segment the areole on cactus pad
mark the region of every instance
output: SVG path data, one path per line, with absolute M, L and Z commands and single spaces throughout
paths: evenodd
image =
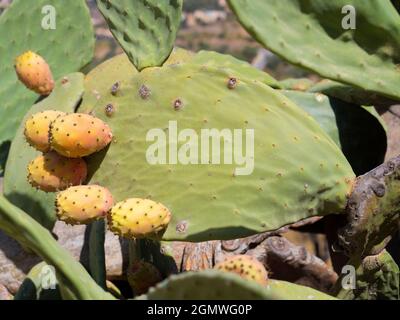
M 222 68 L 193 64 L 185 62 L 158 68 L 149 68 L 128 78 L 114 74 L 112 82 L 119 82 L 119 90 L 116 96 L 110 88 L 97 90 L 93 81 L 90 90 L 99 92 L 95 106 L 83 102 L 78 112 L 95 114 L 110 126 L 115 138 L 108 149 L 88 157 L 90 181 L 101 184 L 109 189 L 118 202 L 133 196 L 152 199 L 165 205 L 172 212 L 172 219 L 164 235 L 164 240 L 175 240 L 200 241 L 214 239 L 232 239 L 279 228 L 284 225 L 312 216 L 342 212 L 346 204 L 346 196 L 350 191 L 354 173 L 341 151 L 314 120 L 285 97 L 259 81 L 249 79 L 243 75 L 245 71 L 233 73 Z M 217 155 L 223 163 L 200 164 L 200 156 L 196 159 L 190 157 L 188 146 L 193 145 L 195 138 L 200 145 L 202 132 L 213 129 L 220 130 L 227 129 L 228 140 Z M 247 154 L 246 162 L 250 165 L 254 161 L 250 175 L 238 175 L 239 169 L 244 169 L 245 163 L 224 162 L 225 154 L 229 155 L 229 141 L 233 144 L 236 131 L 236 146 L 242 141 L 241 151 L 243 155 L 253 142 L 254 154 Z M 181 141 L 174 141 L 174 129 L 177 134 L 183 129 L 190 129 L 196 136 L 189 141 L 187 136 Z M 110 118 L 106 111 L 111 104 L 114 108 L 114 112 Z M 158 164 L 160 154 L 169 155 Z M 106 74 L 97 73 L 98 79 L 107 78 Z M 235 86 L 229 89 L 229 82 L 235 79 Z M 174 154 L 185 144 L 179 155 Z M 149 94 L 143 95 L 143 87 Z M 251 142 L 252 131 L 255 138 Z

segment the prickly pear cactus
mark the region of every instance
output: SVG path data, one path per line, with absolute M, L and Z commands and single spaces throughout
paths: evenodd
M 45 111 L 34 114 L 25 122 L 25 127 L 24 134 L 27 141 L 30 145 L 39 151 L 45 152 L 50 151 L 49 137 L 50 125 L 54 120 L 60 116 L 65 115 L 65 113 L 60 111 L 50 110 L 45 110 Z
M 254 38 L 267 48 L 281 56 L 293 64 L 310 70 L 326 78 L 349 84 L 400 101 L 399 71 L 398 66 L 400 59 L 400 43 L 399 39 L 400 25 L 400 17 L 389 0 L 377 1 L 351 0 L 337 0 L 333 1 L 317 0 L 310 1 L 304 0 L 276 0 L 264 1 L 242 0 L 228 0 L 229 4 L 241 23 Z
M 137 261 L 133 263 L 128 267 L 127 275 L 128 281 L 135 295 L 140 295 L 146 293 L 150 287 L 152 287 L 162 280 L 160 272 L 153 264 L 143 261 Z
M 113 205 L 113 198 L 111 193 L 106 188 L 95 185 L 89 185 L 85 186 L 79 186 L 71 187 L 57 194 L 56 201 L 56 205 L 57 215 L 59 219 L 67 223 L 75 225 L 76 224 L 88 224 L 91 222 L 105 218 L 107 213 Z
M 87 172 L 87 166 L 84 160 L 80 158 L 71 159 L 61 156 L 55 152 L 51 151 L 32 160 L 28 166 L 28 180 L 31 185 L 36 188 L 46 192 L 54 192 L 66 189 L 68 187 L 82 184 L 86 180 Z
M 79 158 L 88 156 L 105 148 L 112 140 L 113 136 L 109 126 L 97 118 L 87 114 L 73 113 L 59 117 L 51 123 L 50 130 L 50 140 L 51 149 L 66 157 L 73 158 Z
M 216 239 L 231 239 L 278 228 L 284 225 L 311 216 L 342 212 L 355 175 L 340 150 L 313 119 L 283 96 L 264 84 L 232 73 L 221 68 L 205 67 L 190 62 L 145 70 L 128 81 L 121 81 L 118 95 L 113 95 L 109 90 L 102 92 L 96 105 L 89 108 L 80 107 L 79 112 L 93 112 L 111 126 L 115 138 L 108 149 L 88 159 L 91 180 L 110 189 L 118 202 L 133 197 L 150 198 L 165 205 L 172 212 L 172 218 L 163 239 L 197 241 Z M 249 137 L 254 132 L 254 154 L 248 154 L 247 169 L 234 163 L 204 165 L 175 163 L 155 164 L 148 147 L 155 144 L 147 140 L 149 132 L 162 133 L 175 130 L 191 127 L 198 136 L 202 130 L 232 128 Z M 166 137 L 165 143 L 174 157 L 175 142 Z M 116 108 L 111 118 L 107 114 L 107 108 L 110 104 Z M 224 159 L 224 149 L 217 155 Z M 247 138 L 250 150 L 251 138 Z M 184 144 L 180 141 L 179 148 Z
M 231 257 L 230 257 L 221 262 L 217 264 L 214 268 L 221 271 L 230 272 L 236 273 L 246 280 L 254 281 L 262 285 L 266 285 L 268 278 L 268 274 L 263 264 L 253 257 L 246 255 L 236 255 Z
M 180 25 L 183 0 L 167 0 L 163 1 L 151 0 L 121 0 L 117 1 L 101 0 L 97 0 L 98 8 L 107 21 L 111 31 L 134 65 L 135 65 L 139 71 L 147 67 L 161 66 L 169 56 L 172 51 L 177 31 Z
M 28 51 L 24 53 L 16 58 L 14 66 L 19 79 L 27 88 L 32 90 L 40 95 L 49 95 L 54 88 L 54 81 L 52 73 L 50 68 L 46 61 L 42 57 L 32 51 Z
M 17 75 L 14 69 L 14 59 L 23 53 L 30 50 L 40 54 L 50 66 L 55 80 L 71 72 L 78 71 L 92 59 L 94 47 L 94 34 L 89 11 L 84 0 L 75 0 L 66 5 L 64 0 L 40 0 L 34 1 L 14 0 L 0 18 L 0 37 L 2 45 L 0 47 L 0 72 L 2 79 L 2 87 L 0 97 L 0 118 L 6 119 L 0 128 L 0 144 L 13 138 L 25 114 L 38 98 L 37 94 L 29 90 L 17 79 Z
M 4 179 L 4 196 L 14 204 L 22 209 L 47 228 L 52 228 L 55 221 L 55 215 L 54 204 L 55 196 L 32 188 L 27 179 L 27 171 L 28 164 L 41 154 L 29 145 L 24 136 L 25 122 L 33 115 L 46 110 L 55 110 L 66 112 L 73 112 L 80 100 L 84 91 L 83 84 L 83 74 L 79 73 L 74 73 L 64 77 L 57 82 L 54 90 L 50 96 L 46 99 L 33 106 L 21 122 L 20 126 L 11 146 Z
M 310 288 L 282 281 L 272 280 L 266 288 L 252 281 L 245 280 L 235 274 L 212 270 L 198 272 L 190 272 L 178 275 L 174 275 L 159 284 L 155 287 L 150 289 L 147 295 L 138 297 L 138 299 L 155 300 L 163 299 L 178 300 L 279 300 L 334 300 L 335 298 Z
M 171 219 L 171 212 L 163 205 L 149 199 L 131 198 L 118 203 L 110 210 L 108 218 L 110 230 L 120 236 L 130 239 L 145 238 L 157 240 L 161 238 L 167 227 Z

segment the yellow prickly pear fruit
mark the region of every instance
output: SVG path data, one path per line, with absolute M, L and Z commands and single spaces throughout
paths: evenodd
M 64 112 L 51 110 L 47 110 L 33 115 L 25 122 L 25 128 L 24 132 L 27 142 L 33 147 L 42 152 L 46 152 L 50 150 L 49 137 L 50 125 L 55 119 L 66 114 Z
M 159 271 L 153 264 L 143 261 L 138 261 L 133 263 L 128 267 L 127 276 L 128 281 L 135 295 L 139 295 L 144 294 L 148 291 L 149 288 L 154 286 L 163 279 Z
M 251 280 L 256 282 L 262 285 L 266 285 L 268 280 L 268 273 L 263 264 L 256 259 L 251 256 L 247 255 L 236 255 L 230 257 L 219 263 L 214 266 L 214 269 L 235 273 L 247 280 Z
M 71 186 L 79 185 L 86 180 L 87 172 L 87 166 L 84 160 L 79 158 L 73 159 L 66 158 L 54 152 L 49 152 L 34 159 L 28 166 L 28 180 L 32 186 L 46 192 L 54 192 L 66 189 Z
M 63 156 L 74 158 L 79 157 L 84 157 L 101 150 L 107 146 L 111 141 L 113 136 L 110 127 L 103 121 L 88 114 L 74 113 L 57 118 L 51 125 L 50 132 L 50 140 L 51 148 Z
M 45 60 L 39 55 L 31 51 L 27 51 L 15 59 L 15 64 L 14 66 L 18 77 L 23 84 L 28 88 L 32 90 L 41 95 L 49 95 L 54 88 L 54 82 L 51 70 L 49 66 Z
M 161 204 L 148 199 L 135 198 L 131 198 L 116 204 L 109 213 L 108 220 L 110 230 L 119 235 L 130 239 L 141 238 L 159 239 L 166 229 L 171 219 L 171 213 L 166 207 Z
M 71 187 L 57 194 L 56 201 L 56 205 L 57 215 L 59 219 L 69 224 L 75 225 L 82 224 L 87 224 L 105 217 L 107 213 L 113 205 L 113 197 L 109 190 L 103 187 L 96 185 L 88 185 L 86 186 L 79 186 Z

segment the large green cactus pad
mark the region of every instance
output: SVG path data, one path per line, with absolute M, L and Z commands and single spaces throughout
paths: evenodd
M 221 68 L 205 67 L 187 63 L 149 69 L 142 72 L 126 82 L 122 81 L 119 95 L 114 96 L 109 91 L 102 93 L 94 109 L 87 110 L 80 108 L 81 112 L 93 112 L 111 126 L 115 138 L 109 148 L 89 159 L 92 183 L 99 183 L 109 188 L 118 201 L 133 197 L 151 198 L 164 204 L 171 210 L 173 218 L 164 236 L 166 240 L 200 241 L 214 239 L 232 239 L 274 229 L 310 216 L 340 213 L 346 205 L 346 195 L 349 191 L 354 175 L 349 164 L 337 146 L 312 118 L 286 98 L 261 82 L 238 77 L 234 89 L 227 88 L 233 74 Z M 169 121 L 176 121 L 179 130 L 191 127 L 199 137 L 202 129 L 239 129 L 244 136 L 247 129 L 254 129 L 254 170 L 251 175 L 235 175 L 238 164 L 148 164 L 146 153 L 153 142 L 145 140 L 150 129 L 159 129 L 165 132 L 169 125 Z M 105 112 L 105 108 L 111 104 L 115 112 L 109 118 Z M 139 95 L 145 85 L 148 95 Z M 175 143 L 166 141 L 166 146 L 171 147 Z M 224 147 L 221 151 L 220 159 L 224 159 Z M 174 107 L 178 104 L 178 112 Z
M 373 107 L 364 107 L 347 103 L 337 99 L 328 97 L 319 93 L 310 93 L 297 91 L 283 90 L 282 93 L 315 118 L 321 126 L 337 144 L 342 150 L 357 175 L 363 174 L 383 163 L 387 148 L 387 137 L 385 124 Z
M 212 270 L 197 272 L 191 272 L 172 276 L 151 289 L 147 295 L 138 297 L 138 299 L 155 300 L 165 299 L 172 300 L 333 300 L 335 298 L 310 288 L 282 281 L 275 280 L 271 280 L 268 286 L 264 287 L 254 282 L 243 279 L 237 275 L 229 273 Z
M 351 259 L 347 264 L 352 266 L 356 269 L 355 279 L 356 281 L 354 289 L 343 288 L 342 282 L 347 283 L 343 277 L 347 276 L 345 275 L 339 278 L 336 286 L 337 293 L 337 297 L 341 299 L 352 300 L 381 300 L 385 299 L 390 300 L 400 300 L 400 273 L 399 268 L 389 253 L 384 249 L 380 254 L 373 256 L 368 256 L 362 260 L 358 258 Z
M 274 0 L 264 1 L 242 0 L 229 0 L 230 5 L 242 24 L 254 38 L 266 47 L 294 64 L 311 70 L 327 78 L 350 84 L 369 91 L 400 100 L 400 87 L 399 83 L 400 73 L 398 65 L 400 61 L 400 17 L 389 0 L 376 1 L 354 0 L 337 0 L 333 1 L 319 0 Z M 347 14 L 342 14 L 342 8 L 349 5 L 353 6 L 355 10 L 356 28 L 347 30 L 342 25 L 342 21 Z
M 50 96 L 32 107 L 21 122 L 20 126 L 12 143 L 6 167 L 4 182 L 4 194 L 11 202 L 25 211 L 45 227 L 51 229 L 55 221 L 55 215 L 54 204 L 55 198 L 54 194 L 37 190 L 32 187 L 27 180 L 27 167 L 30 161 L 40 154 L 40 153 L 27 144 L 24 134 L 24 129 L 25 121 L 33 114 L 46 110 L 58 110 L 66 112 L 74 112 L 75 108 L 81 99 L 83 92 L 83 74 L 79 73 L 73 73 L 58 81 L 57 82 L 54 90 Z
M 94 36 L 89 11 L 84 0 L 74 0 L 67 4 L 62 0 L 37 0 L 33 1 L 19 0 L 14 0 L 10 6 L 0 17 L 0 71 L 1 77 L 0 100 L 0 119 L 7 119 L 0 125 L 0 144 L 13 138 L 20 123 L 25 114 L 36 100 L 38 96 L 18 81 L 14 68 L 14 59 L 19 55 L 28 50 L 34 51 L 44 57 L 51 67 L 55 80 L 71 72 L 78 71 L 84 66 L 91 61 L 94 49 Z M 42 29 L 42 22 L 47 23 L 47 11 L 41 9 L 52 8 L 48 6 L 55 8 L 56 20 L 56 29 Z
M 182 0 L 166 0 L 162 1 L 154 0 L 96 0 L 100 11 L 106 19 L 112 33 L 139 71 L 147 67 L 161 66 L 168 57 L 172 51 L 176 36 L 181 20 Z
M 71 256 L 69 252 L 60 246 L 49 231 L 42 226 L 22 210 L 12 204 L 4 197 L 0 195 L 0 227 L 6 234 L 15 239 L 25 247 L 29 248 L 44 260 L 49 266 L 54 266 L 61 293 L 63 299 L 71 299 L 90 300 L 94 299 L 101 300 L 111 300 L 115 299 L 112 295 L 102 290 L 90 276 L 83 266 Z

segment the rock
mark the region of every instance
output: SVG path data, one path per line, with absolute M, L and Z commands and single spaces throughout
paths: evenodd
M 13 297 L 12 296 L 9 292 L 5 287 L 6 286 L 0 285 L 0 301 L 5 300 L 12 300 Z

